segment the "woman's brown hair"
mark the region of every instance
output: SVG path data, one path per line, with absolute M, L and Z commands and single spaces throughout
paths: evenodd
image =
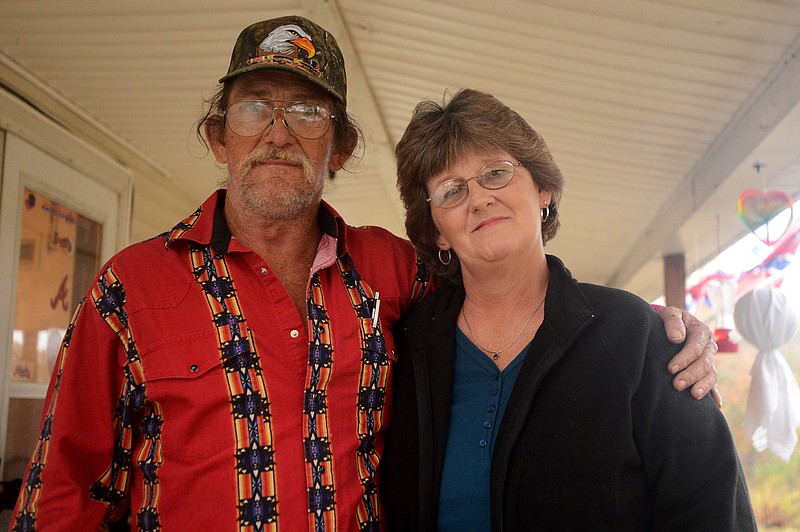
M 449 264 L 443 265 L 438 258 L 437 239 L 439 235 L 432 218 L 426 185 L 428 180 L 456 163 L 457 159 L 471 153 L 479 154 L 499 150 L 505 150 L 524 165 L 539 188 L 552 194 L 549 217 L 542 225 L 542 236 L 545 243 L 554 237 L 560 226 L 558 207 L 563 189 L 564 179 L 543 138 L 517 113 L 489 94 L 470 89 L 461 89 L 440 104 L 432 101 L 423 101 L 416 106 L 412 118 L 396 148 L 398 174 L 397 183 L 406 212 L 405 226 L 408 236 L 433 274 L 460 283 L 460 264 L 454 252 Z

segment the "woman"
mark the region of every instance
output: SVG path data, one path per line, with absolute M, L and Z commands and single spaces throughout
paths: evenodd
M 491 96 L 472 90 L 461 90 L 442 106 L 424 101 L 418 107 L 397 149 L 398 183 L 407 212 L 407 233 L 433 272 L 451 281 L 421 303 L 405 322 L 397 344 L 405 362 L 397 374 L 394 410 L 383 465 L 382 490 L 392 530 L 647 530 L 751 530 L 755 525 L 743 474 L 726 421 L 709 396 L 700 401 L 672 390 L 666 364 L 678 349 L 667 340 L 660 319 L 647 303 L 625 291 L 576 282 L 559 259 L 544 254 L 544 245 L 558 230 L 563 178 L 542 138 L 516 113 Z

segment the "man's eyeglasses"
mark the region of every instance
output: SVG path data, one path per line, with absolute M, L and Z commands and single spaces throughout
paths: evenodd
M 334 117 L 328 109 L 320 105 L 306 102 L 294 102 L 282 107 L 274 105 L 278 103 L 287 103 L 265 100 L 243 100 L 229 105 L 223 115 L 230 130 L 237 135 L 243 137 L 254 137 L 260 135 L 275 123 L 275 111 L 282 111 L 282 120 L 289 130 L 297 136 L 306 139 L 317 139 L 323 137 L 327 132 Z
M 453 179 L 442 182 L 434 189 L 427 201 L 440 208 L 452 208 L 458 206 L 467 198 L 469 191 L 468 182 L 474 179 L 482 188 L 493 190 L 501 189 L 509 184 L 515 174 L 515 168 L 522 165 L 522 162 L 513 163 L 509 161 L 500 160 L 489 163 L 482 168 L 477 175 L 468 179 Z

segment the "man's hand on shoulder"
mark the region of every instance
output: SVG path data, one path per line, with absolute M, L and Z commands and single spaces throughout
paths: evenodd
M 682 350 L 671 359 L 668 365 L 668 371 L 674 376 L 673 385 L 677 391 L 682 391 L 691 385 L 691 394 L 697 399 L 702 398 L 710 391 L 716 404 L 721 408 L 722 402 L 721 395 L 716 385 L 718 377 L 713 358 L 718 349 L 711 330 L 707 325 L 688 312 L 674 307 L 663 307 L 657 311 L 663 321 L 667 335 L 671 342 L 678 344 L 685 340 L 686 342 Z

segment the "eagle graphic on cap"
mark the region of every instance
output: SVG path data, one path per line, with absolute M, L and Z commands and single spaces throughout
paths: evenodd
M 298 25 L 288 25 L 280 26 L 271 31 L 258 47 L 266 53 L 275 53 L 291 57 L 300 58 L 300 49 L 306 52 L 306 58 L 311 58 L 317 53 L 310 36 L 302 29 Z

